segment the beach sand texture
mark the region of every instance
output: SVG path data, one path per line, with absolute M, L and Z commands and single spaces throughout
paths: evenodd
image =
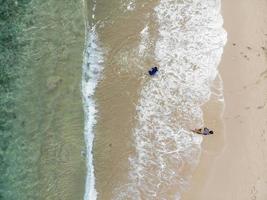
M 143 10 L 150 10 L 153 4 L 149 3 L 141 10 L 136 11 L 128 16 L 120 17 L 113 25 L 109 25 L 99 31 L 102 42 L 108 46 L 111 51 L 110 55 L 105 60 L 103 74 L 98 86 L 95 97 L 97 104 L 98 114 L 97 123 L 95 129 L 94 152 L 94 162 L 96 181 L 96 189 L 98 193 L 98 199 L 111 199 L 114 194 L 114 189 L 122 182 L 126 182 L 128 177 L 128 172 L 129 164 L 128 159 L 134 150 L 132 144 L 132 134 L 135 124 L 136 106 L 138 100 L 138 96 L 141 89 L 141 82 L 144 82 L 144 69 L 140 66 L 136 65 L 137 61 L 131 53 L 131 48 L 135 48 L 139 39 L 139 34 L 144 25 L 140 20 L 146 12 Z M 102 6 L 103 11 L 97 15 L 101 17 L 106 15 L 105 7 Z M 111 8 L 110 21 L 115 20 L 118 16 L 113 16 L 112 9 Z M 152 65 L 151 58 L 148 58 L 147 65 Z M 119 5 L 113 4 L 113 9 Z M 126 58 L 120 60 L 119 57 Z
M 267 95 L 266 91 L 267 65 L 266 60 L 267 50 L 267 2 L 263 0 L 237 0 L 233 1 L 229 0 L 224 0 L 222 3 L 222 11 L 224 18 L 224 26 L 228 34 L 228 42 L 224 50 L 222 61 L 220 65 L 220 71 L 224 84 L 225 111 L 223 115 L 225 140 L 223 146 L 220 151 L 215 152 L 211 152 L 206 149 L 210 142 L 215 142 L 207 137 L 203 145 L 203 149 L 200 165 L 193 176 L 191 189 L 185 194 L 183 199 L 188 200 L 208 200 L 212 199 L 217 200 L 267 200 L 267 147 L 266 143 L 267 139 L 266 131 L 267 123 L 267 113 L 266 109 Z

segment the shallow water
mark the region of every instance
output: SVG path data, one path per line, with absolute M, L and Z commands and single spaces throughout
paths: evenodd
M 84 23 L 82 2 L 48 1 L 14 1 L 6 3 L 15 14 L 10 19 L 11 23 L 3 25 L 12 32 L 13 41 L 19 44 L 10 49 L 10 58 L 1 52 L 1 60 L 5 60 L 9 65 L 5 68 L 12 78 L 10 86 L 7 93 L 1 92 L 1 97 L 4 102 L 7 97 L 6 107 L 0 107 L 13 114 L 6 120 L 9 124 L 8 128 L 1 129 L 1 170 L 0 199 L 16 200 L 31 199 L 82 199 L 84 191 L 85 171 L 85 161 L 80 152 L 84 149 L 83 130 L 83 113 L 80 89 L 82 58 L 84 39 Z M 4 117 L 9 117 L 6 113 Z

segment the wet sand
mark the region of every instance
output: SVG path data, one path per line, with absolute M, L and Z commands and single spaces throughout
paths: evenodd
M 117 33 L 124 24 L 119 24 L 114 27 L 107 27 L 100 36 L 105 41 L 104 44 L 111 47 L 116 50 L 111 52 L 104 65 L 103 77 L 102 81 L 99 82 L 95 97 L 97 102 L 98 116 L 98 122 L 95 129 L 94 151 L 94 161 L 96 181 L 96 187 L 98 194 L 98 199 L 111 199 L 114 189 L 119 186 L 119 183 L 126 179 L 128 175 L 128 158 L 133 150 L 132 145 L 132 129 L 134 126 L 135 107 L 138 97 L 138 88 L 140 88 L 140 82 L 137 76 L 133 76 L 127 72 L 128 67 L 124 66 L 126 71 L 125 72 L 117 62 L 116 64 L 116 56 L 121 53 L 119 48 L 124 47 L 121 43 L 121 38 L 127 39 L 129 34 L 125 32 L 119 36 Z M 138 35 L 138 31 L 133 31 Z M 111 37 L 114 40 L 110 40 Z
M 95 94 L 95 99 L 97 103 L 97 123 L 95 127 L 94 151 L 94 163 L 96 182 L 96 189 L 98 193 L 97 198 L 102 200 L 112 199 L 118 188 L 128 182 L 129 170 L 129 158 L 135 151 L 133 137 L 133 131 L 136 121 L 136 106 L 143 83 L 148 78 L 144 74 L 147 70 L 139 63 L 143 62 L 135 59 L 139 56 L 130 54 L 132 49 L 138 49 L 140 37 L 140 32 L 144 26 L 143 18 L 150 10 L 154 3 L 147 3 L 147 5 L 132 12 L 125 14 L 122 13 L 114 15 L 113 10 L 120 5 L 113 4 L 112 9 L 109 2 L 98 7 L 96 18 L 104 21 L 106 15 L 109 15 L 109 20 L 114 22 L 102 27 L 98 27 L 98 32 L 101 43 L 107 56 L 104 63 L 104 68 L 101 81 L 98 84 Z M 150 57 L 147 57 L 146 66 L 151 66 L 153 63 Z M 107 5 L 107 10 L 104 9 Z M 108 14 L 106 12 L 112 12 Z
M 266 133 L 267 117 L 266 105 L 267 101 L 266 91 L 267 87 L 267 65 L 266 60 L 267 50 L 267 2 L 263 0 L 257 0 L 253 1 L 245 0 L 238 0 L 234 1 L 226 0 L 222 2 L 222 11 L 224 18 L 225 25 L 224 26 L 228 33 L 228 42 L 225 48 L 220 67 L 220 71 L 224 84 L 225 110 L 223 116 L 224 125 L 222 133 L 218 132 L 213 136 L 204 138 L 203 149 L 200 164 L 192 178 L 191 189 L 184 196 L 183 200 L 205 200 L 209 199 L 224 200 L 263 200 L 267 199 L 267 172 L 266 168 L 267 162 L 267 137 Z M 216 151 L 206 147 L 219 145 L 220 147 Z M 205 121 L 211 120 L 210 115 L 206 115 Z

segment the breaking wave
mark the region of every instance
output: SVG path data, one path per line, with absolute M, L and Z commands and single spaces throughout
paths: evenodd
M 98 82 L 101 76 L 102 67 L 103 59 L 102 50 L 97 43 L 99 43 L 96 31 L 95 30 L 95 25 L 87 32 L 86 47 L 84 54 L 84 58 L 82 80 L 82 89 L 83 99 L 85 118 L 85 131 L 84 129 L 86 148 L 86 155 L 87 169 L 86 184 L 85 189 L 84 200 L 97 200 L 97 193 L 95 187 L 95 181 L 93 161 L 93 157 L 92 153 L 94 136 L 93 128 L 96 123 L 96 114 L 97 112 L 95 102 L 93 98 L 94 93 Z

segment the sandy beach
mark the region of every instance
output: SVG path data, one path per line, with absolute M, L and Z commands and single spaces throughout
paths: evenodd
M 266 127 L 267 123 L 266 100 L 266 80 L 267 76 L 266 54 L 267 28 L 266 24 L 267 20 L 267 2 L 263 0 L 257 0 L 253 1 L 245 0 L 235 0 L 237 1 L 224 0 L 222 3 L 222 12 L 224 19 L 224 26 L 228 34 L 228 41 L 226 45 L 220 66 L 220 73 L 223 79 L 224 87 L 225 108 L 222 118 L 224 126 L 221 132 L 211 137 L 204 138 L 203 148 L 200 164 L 192 178 L 192 183 L 191 188 L 184 196 L 183 200 L 212 200 L 263 200 L 267 199 L 267 173 L 266 166 L 267 162 Z M 210 146 L 216 146 L 217 144 L 221 146 L 214 151 L 206 148 Z M 210 116 L 206 116 L 205 121 L 209 121 Z

